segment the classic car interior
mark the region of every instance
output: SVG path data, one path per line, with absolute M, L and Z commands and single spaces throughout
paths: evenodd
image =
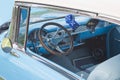
M 89 75 L 92 76 L 90 73 L 95 71 L 94 69 L 99 67 L 102 68 L 98 65 L 102 65 L 102 67 L 108 64 L 109 66 L 110 64 L 110 63 L 106 61 L 113 61 L 117 58 L 119 57 L 120 49 L 120 36 L 118 36 L 120 33 L 120 28 L 118 25 L 105 21 L 97 19 L 79 15 L 71 13 L 61 11 L 57 10 L 52 10 L 47 8 L 42 8 L 39 10 L 37 10 L 33 8 L 30 13 L 30 20 L 29 24 L 28 33 L 27 48 L 31 51 L 40 56 L 42 56 L 47 59 L 71 71 L 77 74 L 77 75 L 82 76 L 86 79 L 87 79 Z M 118 66 L 120 64 L 113 64 Z M 106 76 L 105 76 L 103 80 L 105 80 Z M 22 31 L 25 29 L 21 29 Z M 97 75 L 96 71 L 94 74 L 96 73 L 96 75 Z M 89 80 L 93 80 L 95 79 L 91 79 Z M 115 56 L 118 55 L 117 57 Z

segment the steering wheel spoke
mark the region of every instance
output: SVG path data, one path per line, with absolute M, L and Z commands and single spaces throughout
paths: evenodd
M 55 49 L 61 53 L 66 53 L 58 46 L 57 45 Z
M 57 28 L 57 29 L 53 36 L 51 37 L 53 38 L 58 34 L 59 30 L 59 28 Z

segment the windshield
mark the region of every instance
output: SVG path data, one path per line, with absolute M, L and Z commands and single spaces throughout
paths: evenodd
M 52 19 L 60 17 L 63 17 L 67 15 L 67 13 L 56 10 L 47 8 L 31 8 L 30 22 L 34 22 L 40 20 L 41 21 L 45 20 Z

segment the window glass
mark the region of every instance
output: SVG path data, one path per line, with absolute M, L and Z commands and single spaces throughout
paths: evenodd
M 31 13 L 30 22 L 33 22 L 39 20 L 43 20 L 56 18 L 66 16 L 67 14 L 67 13 L 59 11 L 59 10 L 52 9 L 46 8 L 31 8 Z
M 20 8 L 20 16 L 19 21 L 20 19 L 19 26 L 19 31 L 18 35 L 17 42 L 19 46 L 24 46 L 25 39 L 26 29 L 27 29 L 26 26 L 27 21 L 28 9 L 26 8 Z

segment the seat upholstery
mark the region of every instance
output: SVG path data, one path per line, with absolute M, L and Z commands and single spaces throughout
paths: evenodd
M 118 54 L 118 55 L 111 58 L 100 64 L 92 71 L 87 80 L 120 80 L 120 54 Z
M 97 65 L 94 65 L 94 66 L 87 68 L 86 71 L 80 71 L 76 73 L 76 74 L 80 76 L 83 75 L 83 78 L 86 80 L 91 72 L 94 70 Z

